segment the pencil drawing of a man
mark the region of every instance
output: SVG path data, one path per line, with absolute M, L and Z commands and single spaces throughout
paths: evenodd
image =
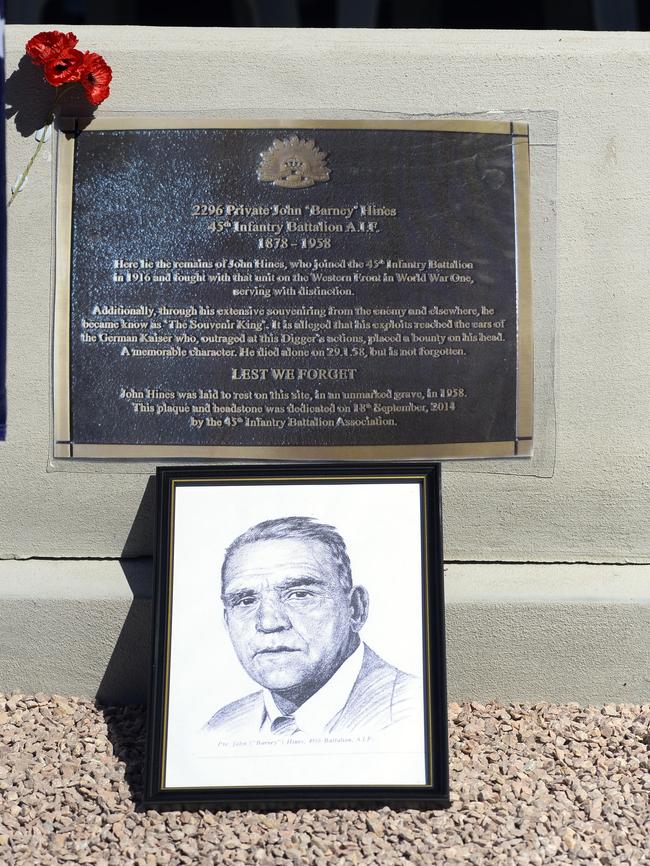
M 226 550 L 221 572 L 221 592 L 226 626 L 239 662 L 261 689 L 218 710 L 203 728 L 227 738 L 267 735 L 285 736 L 378 733 L 412 722 L 421 710 L 421 695 L 416 678 L 387 663 L 361 641 L 360 634 L 368 616 L 369 598 L 366 588 L 353 583 L 350 561 L 344 541 L 335 528 L 307 517 L 291 516 L 260 522 L 236 538 Z

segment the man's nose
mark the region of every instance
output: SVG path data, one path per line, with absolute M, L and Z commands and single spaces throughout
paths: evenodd
M 266 632 L 271 632 L 282 631 L 291 627 L 291 623 L 288 617 L 281 601 L 275 593 L 263 593 L 259 603 L 256 621 L 256 626 L 259 631 Z

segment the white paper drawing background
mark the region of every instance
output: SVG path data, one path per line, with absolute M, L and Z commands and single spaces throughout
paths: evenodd
M 422 680 L 423 670 L 421 523 L 420 488 L 418 483 L 295 484 L 176 486 L 173 581 L 173 611 L 170 673 L 167 772 L 168 784 L 206 784 L 204 771 L 200 782 L 190 780 L 192 743 L 200 729 L 219 707 L 261 688 L 244 671 L 234 653 L 225 625 L 220 597 L 220 571 L 225 549 L 242 532 L 261 521 L 286 516 L 307 516 L 336 527 L 345 541 L 351 561 L 353 582 L 366 586 L 370 597 L 368 620 L 360 637 L 386 661 Z

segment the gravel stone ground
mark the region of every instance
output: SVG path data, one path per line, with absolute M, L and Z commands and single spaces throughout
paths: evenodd
M 470 703 L 450 706 L 450 767 L 453 805 L 447 811 L 318 809 L 273 812 L 237 811 L 159 812 L 138 808 L 144 752 L 145 711 L 140 707 L 99 707 L 90 700 L 46 695 L 0 695 L 0 865 L 47 866 L 72 863 L 149 866 L 161 864 L 249 864 L 253 866 L 373 866 L 484 864 L 650 864 L 650 706 L 626 705 L 591 708 L 540 703 L 532 706 Z

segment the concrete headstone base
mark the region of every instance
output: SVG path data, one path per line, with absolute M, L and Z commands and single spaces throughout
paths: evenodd
M 576 564 L 449 564 L 445 573 L 449 701 L 475 700 L 576 702 L 586 705 L 626 702 L 646 702 L 650 689 L 650 566 L 599 566 Z M 150 663 L 152 562 L 148 559 L 134 560 L 40 560 L 0 562 L 0 625 L 1 645 L 0 691 L 49 692 L 99 698 L 110 703 L 139 703 L 146 702 Z

